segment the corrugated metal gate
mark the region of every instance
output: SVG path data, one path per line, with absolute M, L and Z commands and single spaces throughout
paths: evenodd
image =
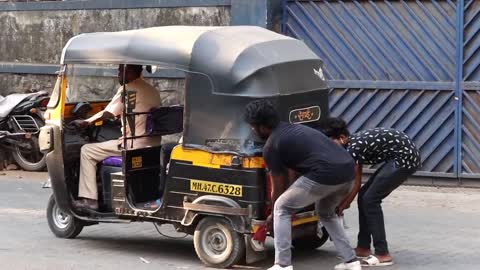
M 480 1 L 343 1 L 321 0 L 313 1 L 285 0 L 283 30 L 285 34 L 304 40 L 326 63 L 326 75 L 331 81 L 331 92 L 330 103 L 332 115 L 339 116 L 347 121 L 352 131 L 378 126 L 391 127 L 404 131 L 412 137 L 422 152 L 423 167 L 417 175 L 450 177 L 457 178 L 465 177 L 480 178 L 480 59 Z
M 467 178 L 480 178 L 480 81 L 480 24 L 480 1 L 470 0 L 463 4 L 462 15 L 463 35 L 461 40 L 463 47 L 462 72 L 461 76 L 463 84 L 462 107 L 461 106 L 462 116 L 460 125 L 462 128 L 462 137 L 460 143 L 462 151 L 460 162 L 462 170 L 462 177 Z

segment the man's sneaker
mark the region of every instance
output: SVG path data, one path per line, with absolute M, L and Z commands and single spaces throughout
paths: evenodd
M 349 263 L 343 263 L 336 265 L 334 269 L 337 270 L 360 270 L 362 269 L 360 261 L 356 260 L 358 261 L 356 261 Z
M 284 267 L 281 266 L 276 264 L 277 265 L 275 265 L 268 269 L 269 270 L 293 270 L 293 266 L 292 265 Z

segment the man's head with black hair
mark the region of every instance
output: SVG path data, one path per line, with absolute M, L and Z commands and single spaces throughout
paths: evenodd
M 346 122 L 342 119 L 340 118 L 329 117 L 323 122 L 321 126 L 321 130 L 324 134 L 332 139 L 337 143 L 343 146 L 345 146 L 348 144 L 350 133 L 347 126 Z
M 255 133 L 262 139 L 268 139 L 273 129 L 275 129 L 280 122 L 278 114 L 275 108 L 271 102 L 262 98 L 261 100 L 256 100 L 251 102 L 246 106 L 244 116 L 245 121 L 250 124 Z
M 118 70 L 118 76 L 119 82 L 121 85 L 130 83 L 131 82 L 135 80 L 141 76 L 143 70 L 143 66 L 141 65 L 132 65 L 130 64 L 126 65 L 125 70 L 125 78 L 124 75 L 124 65 L 120 64 Z

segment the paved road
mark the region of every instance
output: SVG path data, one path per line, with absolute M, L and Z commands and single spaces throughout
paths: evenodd
M 50 232 L 46 222 L 44 210 L 50 191 L 40 188 L 46 174 L 22 174 L 22 179 L 17 176 L 21 173 L 11 172 L 0 177 L 0 269 L 18 270 L 33 269 L 113 269 L 117 270 L 126 269 L 206 269 L 196 257 L 191 238 L 172 240 L 158 235 L 152 224 L 140 223 L 120 225 L 104 224 L 85 228 L 76 240 L 56 239 Z M 477 260 L 480 248 L 480 190 L 466 189 L 444 189 L 413 187 L 403 187 L 386 200 L 385 205 L 389 239 L 391 251 L 395 257 L 396 265 L 384 269 L 406 269 L 410 270 L 423 269 L 479 269 Z M 313 269 L 317 270 L 332 269 L 337 260 L 332 243 L 328 242 L 325 246 L 315 251 L 294 254 L 294 269 Z M 356 210 L 348 210 L 347 222 L 352 241 L 356 230 Z M 272 264 L 273 247 L 269 244 L 270 259 L 249 267 L 264 269 Z M 174 235 L 170 228 L 164 228 L 167 233 Z

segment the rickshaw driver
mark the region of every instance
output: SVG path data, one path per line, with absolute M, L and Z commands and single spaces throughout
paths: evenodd
M 141 75 L 144 68 L 140 65 L 126 65 L 125 74 L 124 78 L 124 65 L 120 65 L 118 69 L 118 79 L 121 86 L 113 98 L 104 110 L 85 120 L 76 120 L 72 122 L 76 126 L 84 128 L 91 124 L 103 119 L 110 119 L 121 115 L 124 108 L 122 100 L 123 84 L 126 83 L 126 89 L 136 91 L 135 112 L 147 112 L 151 109 L 161 105 L 161 101 L 159 93 L 156 89 L 145 81 Z M 78 200 L 74 202 L 74 206 L 78 208 L 84 208 L 94 210 L 98 210 L 98 194 L 96 180 L 96 167 L 97 163 L 110 156 L 117 156 L 121 155 L 120 147 L 123 141 L 123 136 L 116 140 L 112 140 L 104 142 L 87 144 L 81 147 L 79 186 Z M 145 137 L 133 139 L 133 148 L 138 148 L 161 145 L 161 137 L 156 136 L 154 137 Z M 141 136 L 146 134 L 146 114 L 135 116 L 135 136 Z M 131 136 L 130 128 L 127 124 L 126 137 Z M 131 140 L 127 141 L 130 147 Z
M 263 153 L 272 181 L 272 204 L 274 205 L 273 218 L 275 254 L 275 265 L 268 270 L 292 270 L 291 253 L 291 243 L 292 239 L 291 218 L 294 213 L 314 203 L 321 221 L 332 239 L 343 262 L 334 267 L 339 270 L 360 270 L 361 266 L 353 249 L 350 244 L 340 218 L 334 211 L 337 206 L 353 187 L 355 173 L 354 169 L 355 165 L 354 160 L 346 150 L 339 146 L 319 131 L 304 125 L 281 122 L 277 113 L 271 102 L 264 100 L 257 100 L 249 103 L 245 109 L 245 120 L 260 138 L 266 140 Z M 289 168 L 302 174 L 289 188 L 287 185 Z M 272 214 L 267 219 L 270 228 L 272 221 Z

